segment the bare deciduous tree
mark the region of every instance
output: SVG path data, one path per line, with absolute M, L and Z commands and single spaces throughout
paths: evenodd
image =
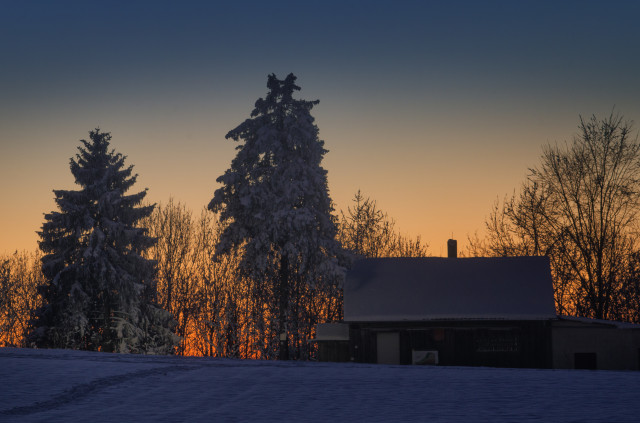
M 366 197 L 358 190 L 353 199 L 354 205 L 347 208 L 347 212 L 341 211 L 341 218 L 339 224 L 339 238 L 344 248 L 357 256 L 373 258 L 380 257 L 422 257 L 427 255 L 427 246 L 418 235 L 415 239 L 400 234 L 395 228 L 395 221 L 377 207 L 376 201 Z
M 470 252 L 476 255 L 547 255 L 551 258 L 555 287 L 557 309 L 560 314 L 570 313 L 602 319 L 622 317 L 620 310 L 625 307 L 617 302 L 629 288 L 627 282 L 631 276 L 630 259 L 638 246 L 637 223 L 640 200 L 640 146 L 635 139 L 631 139 L 631 124 L 624 121 L 622 117 L 612 114 L 608 118 L 598 119 L 594 116 L 588 120 L 580 119 L 579 132 L 570 144 L 545 146 L 539 167 L 530 170 L 527 182 L 522 187 L 519 194 L 496 205 L 486 222 L 488 236 L 486 240 L 470 239 Z
M 29 329 L 28 324 L 31 312 L 42 304 L 36 288 L 44 282 L 44 278 L 40 269 L 40 260 L 41 256 L 40 252 L 31 253 L 25 252 L 16 252 L 9 256 L 0 256 L 0 347 L 12 346 L 25 347 L 25 337 Z
M 157 281 L 158 302 L 163 308 L 171 313 L 177 321 L 176 334 L 183 339 L 177 351 L 180 354 L 184 354 L 187 331 L 194 309 L 195 278 L 194 277 L 194 230 L 192 222 L 192 212 L 182 204 L 176 203 L 171 197 L 167 204 L 157 206 L 143 224 L 148 228 L 150 236 L 157 239 L 156 244 L 147 250 L 147 255 L 157 263 Z

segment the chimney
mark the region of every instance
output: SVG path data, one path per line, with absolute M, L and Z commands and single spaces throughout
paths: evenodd
M 449 239 L 447 242 L 448 252 L 448 258 L 457 258 L 457 241 L 453 239 Z

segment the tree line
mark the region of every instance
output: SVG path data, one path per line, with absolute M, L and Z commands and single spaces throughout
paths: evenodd
M 184 205 L 171 199 L 165 204 L 146 204 L 146 190 L 128 194 L 138 178 L 124 156 L 110 147 L 111 135 L 96 128 L 79 147 L 69 166 L 79 190 L 53 190 L 58 210 L 47 213 L 40 232 L 39 251 L 0 257 L 0 346 L 11 345 L 121 352 L 272 359 L 308 359 L 315 353 L 309 342 L 318 323 L 342 320 L 342 285 L 346 269 L 356 257 L 427 256 L 427 245 L 419 238 L 403 236 L 375 201 L 357 191 L 351 206 L 337 214 L 329 196 L 326 171 L 320 164 L 326 151 L 310 111 L 319 102 L 294 99 L 296 77 L 290 74 L 283 81 L 270 74 L 267 95 L 257 100 L 249 118 L 228 133 L 227 137 L 238 144 L 236 157 L 217 181 L 220 185 L 206 209 L 196 215 Z M 550 256 L 557 313 L 639 322 L 640 253 L 637 224 L 640 189 L 640 145 L 631 136 L 631 124 L 613 114 L 607 119 L 580 120 L 580 133 L 569 143 L 544 147 L 540 165 L 532 169 L 518 192 L 496 205 L 486 220 L 487 237 L 470 238 L 467 254 L 478 256 L 541 255 Z
M 152 213 L 140 223 L 157 242 L 145 252 L 145 257 L 156 262 L 157 294 L 158 304 L 175 317 L 175 332 L 180 338 L 174 353 L 181 355 L 247 358 L 277 358 L 277 352 L 274 313 L 267 304 L 272 304 L 273 293 L 260 288 L 256 281 L 240 276 L 237 254 L 230 254 L 211 260 L 223 229 L 217 215 L 204 209 L 197 215 L 183 203 L 170 199 L 165 203 L 156 204 Z M 28 347 L 29 320 L 32 312 L 43 302 L 37 290 L 45 281 L 41 268 L 42 253 L 38 250 L 0 256 L 0 346 Z M 395 221 L 376 205 L 376 201 L 358 191 L 354 196 L 353 205 L 336 217 L 340 242 L 355 254 L 370 257 L 397 256 L 428 256 L 428 246 L 418 237 L 413 238 L 403 235 L 395 227 Z M 317 323 L 336 321 L 342 319 L 342 293 L 338 284 L 322 290 L 307 288 L 302 292 L 293 292 L 291 301 L 298 316 L 297 330 L 292 342 L 292 358 L 308 358 L 315 352 L 306 341 L 314 336 L 314 328 Z

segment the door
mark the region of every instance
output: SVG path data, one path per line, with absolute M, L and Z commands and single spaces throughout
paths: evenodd
M 377 364 L 400 364 L 399 332 L 379 332 L 377 335 Z

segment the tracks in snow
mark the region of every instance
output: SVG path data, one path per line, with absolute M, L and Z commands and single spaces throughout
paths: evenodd
M 109 377 L 98 378 L 87 383 L 77 385 L 59 394 L 55 395 L 49 399 L 24 406 L 20 406 L 4 410 L 0 410 L 0 416 L 24 416 L 55 409 L 79 400 L 108 388 L 134 380 L 172 372 L 187 371 L 197 369 L 199 366 L 179 365 L 169 366 L 155 367 L 151 369 L 146 369 Z

